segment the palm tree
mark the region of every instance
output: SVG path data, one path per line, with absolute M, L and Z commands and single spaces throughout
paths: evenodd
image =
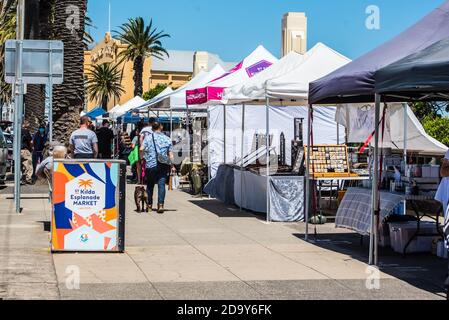
M 5 73 L 4 62 L 4 45 L 7 40 L 15 38 L 16 30 L 16 12 L 17 0 L 0 0 L 0 104 L 7 103 L 11 102 L 11 85 L 7 84 L 4 80 Z
M 168 53 L 162 44 L 162 39 L 170 36 L 162 31 L 158 32 L 157 28 L 153 28 L 152 19 L 147 27 L 142 17 L 138 17 L 133 19 L 129 19 L 128 22 L 121 26 L 119 32 L 115 32 L 119 41 L 129 46 L 125 50 L 120 53 L 121 58 L 134 62 L 134 81 L 135 85 L 134 96 L 142 96 L 143 92 L 143 71 L 145 59 L 151 57 L 163 58 L 164 56 L 168 57 Z
M 25 24 L 26 28 L 25 33 L 25 39 L 46 40 L 50 39 L 51 33 L 52 10 L 53 2 L 54 0 L 26 0 L 25 14 L 26 20 Z M 27 85 L 27 93 L 24 98 L 25 106 L 25 119 L 29 122 L 31 130 L 36 130 L 44 121 L 46 97 L 46 85 Z
M 54 87 L 54 104 L 53 108 L 54 130 L 54 135 L 62 142 L 68 142 L 71 133 L 79 125 L 80 113 L 83 108 L 84 100 L 84 45 L 83 41 L 85 29 L 85 17 L 87 6 L 87 0 L 64 0 L 64 1 L 54 1 L 54 15 L 52 27 L 52 39 L 57 40 L 62 40 L 64 44 L 64 83 Z
M 114 65 L 110 63 L 104 63 L 99 65 L 94 65 L 90 72 L 88 76 L 87 85 L 87 92 L 91 100 L 95 100 L 99 102 L 105 111 L 107 111 L 109 101 L 111 97 L 118 99 L 120 99 L 121 95 L 125 92 L 121 83 L 122 81 L 122 73 L 118 65 Z

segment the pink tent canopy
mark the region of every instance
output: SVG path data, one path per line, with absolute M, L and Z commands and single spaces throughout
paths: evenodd
M 218 103 L 222 101 L 224 89 L 244 82 L 255 75 L 269 67 L 279 60 L 262 46 L 259 46 L 247 57 L 233 68 L 216 79 L 212 81 L 205 87 L 189 90 L 186 93 L 186 101 L 187 105 L 196 105 L 208 103 Z

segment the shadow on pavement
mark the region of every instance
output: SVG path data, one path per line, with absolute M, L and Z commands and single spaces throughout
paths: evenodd
M 447 277 L 448 261 L 429 254 L 409 254 L 405 257 L 389 248 L 383 248 L 379 247 L 379 254 L 380 270 L 384 273 L 390 275 L 415 287 L 435 294 L 440 294 L 444 292 L 444 283 Z M 321 233 L 316 235 L 310 235 L 310 243 L 322 248 L 332 251 L 348 255 L 355 259 L 364 263 L 368 263 L 369 245 L 369 237 L 360 238 L 362 237 L 355 233 Z M 302 233 L 295 233 L 294 236 L 303 240 L 305 235 Z
M 259 220 L 265 220 L 265 214 L 259 214 L 245 210 L 240 211 L 240 208 L 233 205 L 224 205 L 221 201 L 213 199 L 202 200 L 200 199 L 189 200 L 190 202 L 195 205 L 216 215 L 221 218 L 234 218 L 238 217 L 247 218 L 255 218 Z

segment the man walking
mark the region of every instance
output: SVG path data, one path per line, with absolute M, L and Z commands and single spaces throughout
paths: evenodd
M 104 119 L 102 123 L 102 127 L 98 130 L 97 129 L 98 149 L 99 154 L 98 158 L 107 160 L 108 159 L 112 159 L 112 143 L 114 138 L 114 134 L 112 130 L 109 128 L 110 124 L 108 120 Z
M 93 131 L 89 129 L 91 122 L 90 118 L 84 115 L 81 119 L 81 124 L 79 129 L 73 132 L 70 138 L 70 148 L 73 154 L 75 159 L 95 159 L 98 154 L 98 140 L 96 135 Z
M 146 126 L 140 130 L 140 145 L 143 145 L 145 138 L 153 133 L 153 126 L 156 122 L 156 119 L 154 118 L 150 118 L 148 123 L 147 126 Z
M 33 140 L 29 130 L 29 123 L 25 120 L 22 125 L 21 149 L 21 157 L 22 167 L 21 165 L 22 173 L 22 184 L 32 184 L 33 172 L 32 154 L 31 153 L 33 149 Z
M 37 165 L 43 161 L 43 151 L 45 147 L 45 145 L 47 141 L 46 126 L 45 125 L 41 125 L 36 133 L 34 134 L 33 139 L 33 152 L 32 156 L 33 172 L 33 182 L 37 180 L 36 173 L 36 169 Z

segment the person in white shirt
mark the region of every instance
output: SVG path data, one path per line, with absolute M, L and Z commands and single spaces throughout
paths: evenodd
M 447 213 L 449 201 L 449 150 L 442 162 L 441 166 L 440 173 L 442 180 L 438 189 L 437 193 L 435 197 L 436 200 L 442 203 L 444 211 L 444 215 L 447 219 L 448 214 Z
M 156 119 L 154 118 L 150 118 L 147 126 L 143 128 L 140 132 L 140 145 L 142 146 L 144 142 L 145 138 L 153 133 L 153 129 L 152 128 L 155 123 L 156 123 Z

